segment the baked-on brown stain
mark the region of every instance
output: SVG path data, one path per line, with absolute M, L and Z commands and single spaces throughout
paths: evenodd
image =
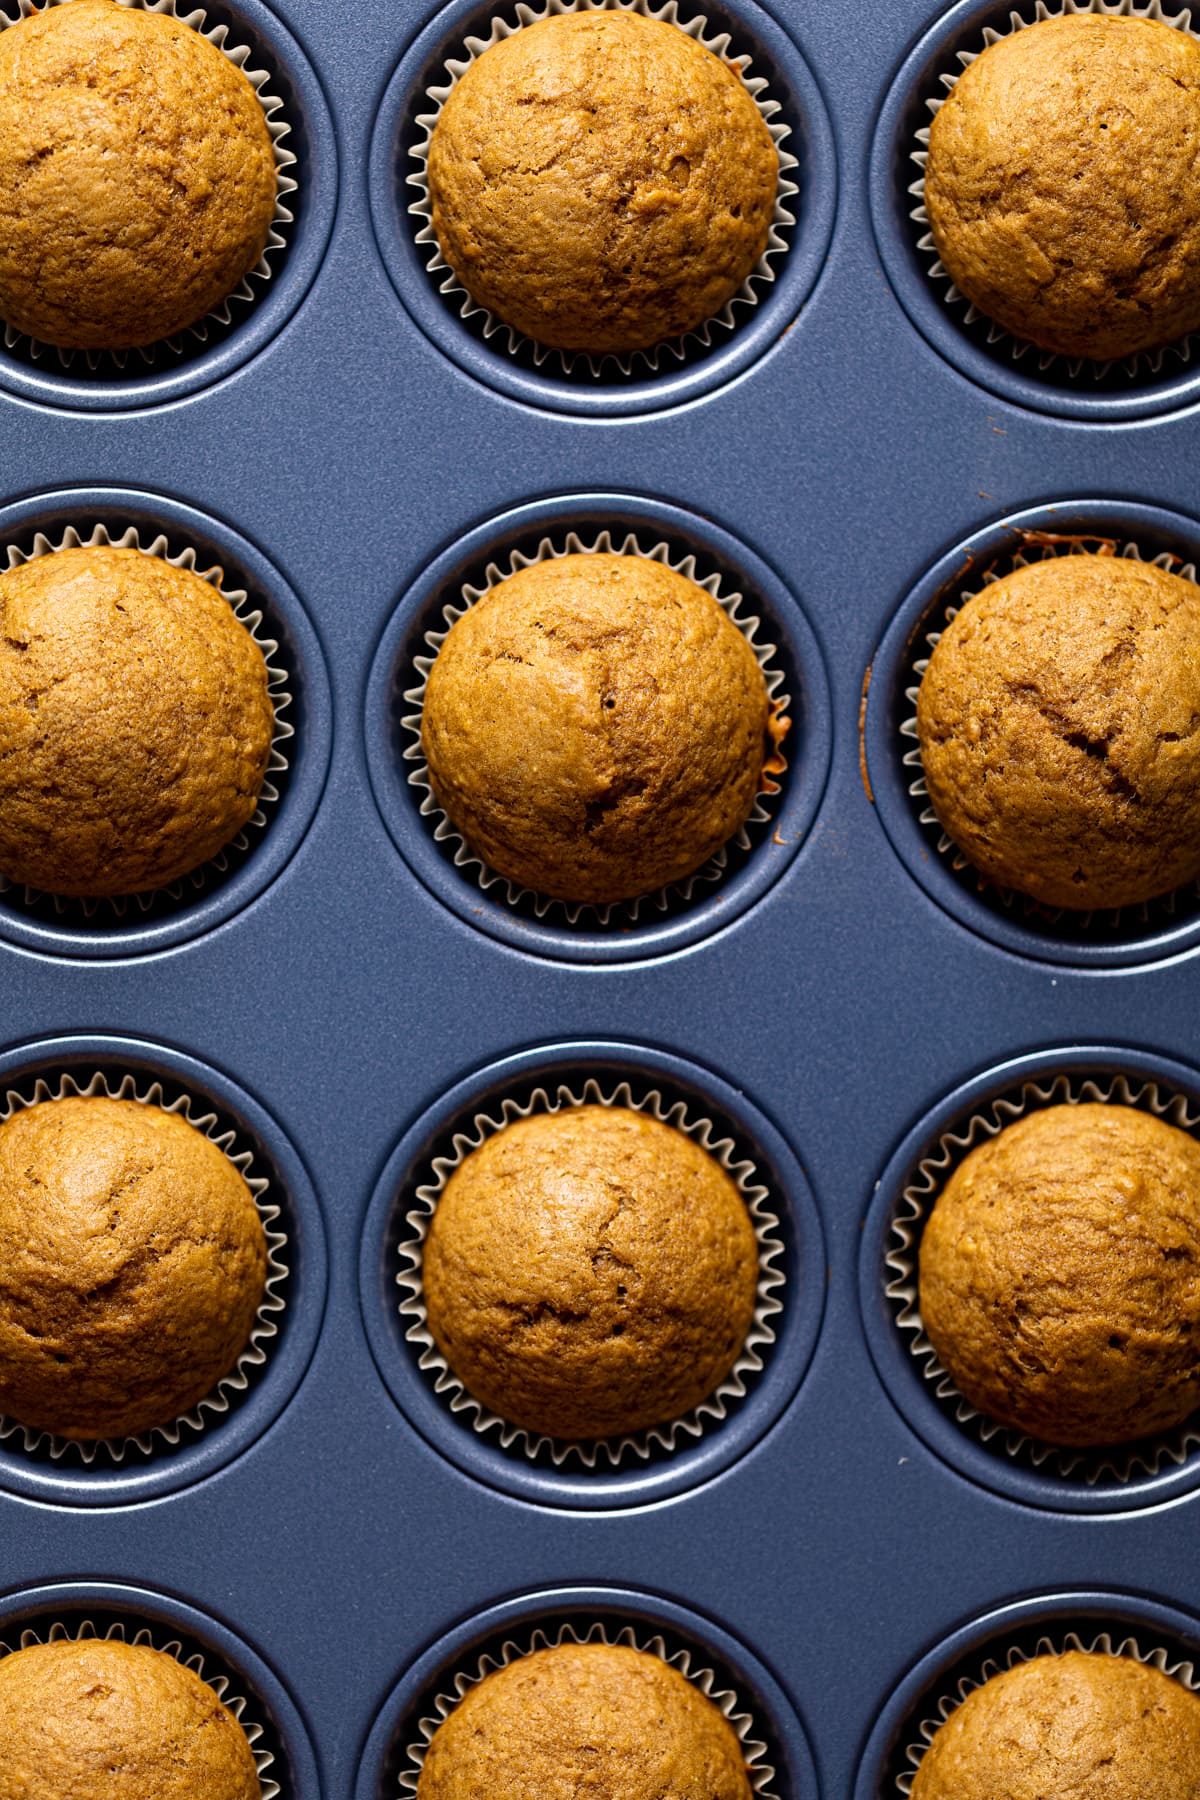
M 102 0 L 70 0 L 69 4 L 48 6 L 0 32 L 0 318 L 43 342 L 67 348 L 116 350 L 150 344 L 197 322 L 235 287 L 263 254 L 275 205 L 276 179 L 272 142 L 261 104 L 247 77 L 202 35 L 173 17 Z
M 84 1639 L 32 1645 L 0 1659 L 0 1797 L 12 1800 L 259 1800 L 261 1789 L 251 1748 L 241 1725 L 206 1682 L 167 1652 L 114 1640 Z
M 924 195 L 938 255 L 958 288 L 984 313 L 1018 336 L 1065 356 L 1108 361 L 1164 345 L 1200 327 L 1200 198 L 1195 175 L 1200 152 L 1200 44 L 1188 33 L 1146 19 L 1075 15 L 1040 22 L 997 41 L 966 68 L 932 122 Z
M 274 721 L 263 654 L 222 595 L 200 576 L 135 550 L 93 547 L 51 553 L 0 575 L 0 870 L 12 881 L 60 895 L 94 897 L 129 894 L 169 884 L 214 856 L 254 814 L 267 765 Z
M 740 287 L 767 246 L 779 163 L 768 129 L 741 78 L 717 57 L 673 25 L 631 13 L 607 11 L 551 16 L 495 44 L 468 68 L 445 103 L 432 136 L 428 165 L 433 224 L 444 256 L 471 295 L 500 318 L 539 343 L 570 351 L 625 353 L 678 336 L 714 316 Z
M 183 1118 L 155 1106 L 94 1096 L 47 1101 L 16 1113 L 0 1126 L 0 1416 L 80 1442 L 132 1436 L 169 1423 L 189 1410 L 234 1367 L 250 1336 L 265 1284 L 267 1255 L 263 1227 L 245 1180 L 219 1148 Z
M 1157 566 L 1106 555 L 1068 555 L 1022 567 L 976 594 L 948 625 L 932 655 L 917 698 L 918 739 L 931 803 L 946 832 L 973 864 L 992 879 L 1054 907 L 1082 910 L 1128 906 L 1162 895 L 1200 875 L 1200 587 Z
M 504 580 L 459 619 L 447 636 L 428 678 L 421 740 L 435 796 L 456 826 L 492 869 L 532 890 L 565 900 L 600 904 L 634 898 L 693 873 L 744 824 L 762 782 L 771 719 L 766 684 L 748 641 L 708 592 L 655 560 L 595 553 L 548 559 Z
M 1078 1104 L 1035 1111 L 975 1148 L 950 1177 L 926 1225 L 920 1248 L 920 1309 L 929 1340 L 958 1389 L 984 1414 L 1044 1442 L 1092 1448 L 1137 1439 L 1176 1427 L 1200 1405 L 1200 1145 L 1189 1133 L 1122 1104 Z
M 471 1688 L 433 1736 L 418 1783 L 417 1800 L 576 1800 L 585 1793 L 589 1800 L 752 1800 L 740 1740 L 721 1712 L 699 1689 L 658 1657 L 626 1646 L 564 1644 L 521 1657 Z
M 684 1133 L 632 1109 L 589 1105 L 516 1121 L 472 1152 L 451 1176 L 438 1204 L 425 1246 L 423 1283 L 430 1330 L 450 1366 L 475 1398 L 503 1418 L 536 1433 L 581 1442 L 633 1432 L 683 1416 L 722 1382 L 740 1353 L 753 1318 L 759 1267 L 755 1232 L 739 1190 L 713 1157 Z
M 1061 1655 L 1042 1655 L 996 1676 L 971 1693 L 939 1728 L 915 1775 L 911 1800 L 1071 1800 L 1196 1800 L 1200 1767 L 1200 1698 L 1160 1671 L 1127 1657 L 1071 1651 Z

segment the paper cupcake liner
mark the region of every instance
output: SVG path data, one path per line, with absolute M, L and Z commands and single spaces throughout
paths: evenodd
M 250 1746 L 259 1777 L 262 1800 L 278 1800 L 282 1788 L 268 1773 L 275 1761 L 274 1753 L 263 1743 L 265 1726 L 255 1718 L 247 1698 L 233 1690 L 234 1677 L 218 1668 L 206 1673 L 206 1666 L 216 1660 L 197 1651 L 189 1652 L 178 1638 L 170 1637 L 167 1628 L 142 1624 L 132 1631 L 120 1620 L 100 1629 L 89 1619 L 72 1624 L 57 1620 L 48 1626 L 24 1627 L 0 1637 L 0 1658 L 40 1644 L 95 1639 L 147 1646 L 169 1655 L 200 1677 L 239 1722 Z
M 257 297 L 254 282 L 261 288 L 275 273 L 271 260 L 285 250 L 295 215 L 287 201 L 299 186 L 289 171 L 298 160 L 286 141 L 292 129 L 286 116 L 282 97 L 271 90 L 272 70 L 247 66 L 253 53 L 249 46 L 229 41 L 229 28 L 221 23 L 209 25 L 203 8 L 185 11 L 173 0 L 118 0 L 132 9 L 167 14 L 207 38 L 252 84 L 263 110 L 272 142 L 276 176 L 275 210 L 261 259 L 214 309 L 176 335 L 130 350 L 78 350 L 49 345 L 5 323 L 3 343 L 8 350 L 20 348 L 35 362 L 46 356 L 54 356 L 65 373 L 81 360 L 90 374 L 122 375 L 136 357 L 146 369 L 155 367 L 167 357 L 179 358 L 206 344 L 215 329 L 231 325 L 235 308 L 253 304 Z M 0 32 L 65 0 L 17 0 L 16 12 L 0 10 Z
M 496 1433 L 503 1448 L 521 1453 L 530 1461 L 549 1459 L 558 1470 L 574 1461 L 593 1471 L 605 1460 L 613 1470 L 638 1459 L 645 1464 L 655 1453 L 670 1455 L 684 1435 L 697 1439 L 727 1416 L 731 1406 L 744 1398 L 777 1335 L 772 1322 L 784 1306 L 779 1294 L 787 1279 L 776 1263 L 785 1254 L 777 1215 L 769 1208 L 770 1194 L 755 1164 L 732 1138 L 720 1136 L 714 1122 L 651 1087 L 635 1090 L 627 1078 L 606 1089 L 593 1077 L 578 1091 L 560 1083 L 553 1094 L 541 1085 L 523 1102 L 505 1098 L 494 1111 L 478 1111 L 468 1128 L 454 1131 L 451 1153 L 431 1159 L 432 1178 L 415 1188 L 416 1205 L 403 1215 L 413 1234 L 397 1246 L 402 1265 L 395 1282 L 406 1294 L 399 1307 L 407 1341 L 417 1347 L 417 1362 L 453 1415 L 464 1418 L 480 1436 Z M 571 1109 L 588 1103 L 643 1112 L 685 1134 L 709 1153 L 735 1183 L 747 1207 L 758 1244 L 759 1273 L 754 1314 L 743 1348 L 728 1376 L 705 1399 L 683 1417 L 633 1434 L 585 1442 L 561 1440 L 526 1430 L 501 1418 L 472 1396 L 442 1356 L 429 1329 L 423 1293 L 423 1252 L 429 1228 L 446 1183 L 465 1158 L 491 1137 L 519 1119 Z
M 135 894 L 83 899 L 57 895 L 14 882 L 0 871 L 0 903 L 15 903 L 42 913 L 52 911 L 61 922 L 87 924 L 97 918 L 123 919 L 133 907 L 145 915 L 168 901 L 176 906 L 198 895 L 229 872 L 235 857 L 250 851 L 253 836 L 265 829 L 282 795 L 270 776 L 285 776 L 290 766 L 285 745 L 296 734 L 284 715 L 293 702 L 287 669 L 276 660 L 280 642 L 264 633 L 264 612 L 253 604 L 246 589 L 225 587 L 223 569 L 217 564 L 205 568 L 199 552 L 190 545 L 172 553 L 165 532 L 145 543 L 134 525 L 115 537 L 102 522 L 89 527 L 69 526 L 54 540 L 39 530 L 27 550 L 12 542 L 0 547 L 8 570 L 64 549 L 101 546 L 138 550 L 200 576 L 220 593 L 263 654 L 275 722 L 266 771 L 254 814 L 215 856 L 169 885 Z
M 1200 906 L 1200 879 L 1153 899 L 1126 907 L 1079 911 L 1052 907 L 1018 890 L 1003 886 L 978 869 L 944 830 L 930 801 L 919 744 L 916 710 L 919 689 L 933 651 L 947 626 L 981 589 L 1028 564 L 1090 551 L 1149 563 L 1197 584 L 1197 567 L 1166 551 L 1147 558 L 1137 543 L 1095 533 L 1060 535 L 1053 532 L 1025 531 L 1021 550 L 1001 555 L 950 600 L 936 604 L 910 647 L 904 696 L 909 705 L 899 726 L 901 765 L 914 773 L 906 788 L 926 841 L 945 859 L 956 876 L 1007 911 L 1034 925 L 1052 928 L 1067 923 L 1078 935 L 1124 936 L 1167 927 Z
M 5 1092 L 0 1108 L 0 1125 L 19 1112 L 47 1101 L 79 1096 L 129 1100 L 178 1114 L 220 1148 L 245 1179 L 263 1225 L 267 1248 L 267 1278 L 251 1334 L 233 1369 L 188 1411 L 169 1423 L 132 1437 L 82 1442 L 65 1438 L 0 1415 L 0 1445 L 57 1462 L 76 1456 L 88 1469 L 97 1464 L 121 1467 L 131 1456 L 149 1457 L 164 1449 L 175 1451 L 187 1437 L 198 1435 L 229 1412 L 268 1360 L 287 1303 L 282 1291 L 290 1274 L 287 1258 L 288 1235 L 281 1223 L 281 1207 L 268 1199 L 270 1180 L 254 1171 L 254 1149 L 240 1147 L 238 1131 L 223 1126 L 216 1113 L 184 1090 L 167 1099 L 162 1081 L 150 1078 L 141 1086 L 134 1074 L 126 1074 L 115 1084 L 100 1070 L 86 1079 L 62 1072 L 56 1083 L 40 1076 Z
M 999 1652 L 990 1649 L 969 1673 L 960 1675 L 954 1686 L 934 1700 L 932 1713 L 919 1721 L 917 1740 L 905 1746 L 903 1754 L 909 1765 L 895 1780 L 895 1791 L 908 1799 L 919 1765 L 938 1730 L 972 1693 L 994 1677 L 1042 1655 L 1060 1655 L 1070 1650 L 1123 1657 L 1153 1667 L 1193 1693 L 1200 1693 L 1200 1674 L 1191 1660 L 1181 1658 L 1177 1651 L 1131 1633 L 1118 1639 L 1108 1630 L 1085 1636 L 1077 1630 L 1051 1626 L 1028 1651 L 1016 1643 Z
M 663 1637 L 628 1624 L 615 1630 L 598 1621 L 582 1632 L 568 1622 L 557 1627 L 532 1627 L 506 1638 L 498 1651 L 484 1653 L 456 1671 L 432 1702 L 432 1711 L 416 1722 L 417 1738 L 405 1746 L 398 1781 L 398 1791 L 405 1800 L 415 1792 L 433 1735 L 472 1687 L 526 1654 L 567 1644 L 601 1643 L 610 1647 L 623 1646 L 654 1655 L 684 1676 L 718 1708 L 739 1739 L 751 1788 L 760 1800 L 780 1800 L 774 1785 L 776 1770 L 766 1759 L 769 1750 L 751 1713 L 746 1710 L 735 1690 L 722 1684 L 722 1679 L 686 1646 L 670 1652 Z
M 631 529 L 618 544 L 607 528 L 587 542 L 574 529 L 543 537 L 532 555 L 515 548 L 508 553 L 506 565 L 489 562 L 481 585 L 463 584 L 459 599 L 443 606 L 444 627 L 423 634 L 430 653 L 413 655 L 411 667 L 416 679 L 400 696 L 414 711 L 400 714 L 399 724 L 407 741 L 400 758 L 411 766 L 407 781 L 422 793 L 418 811 L 431 824 L 434 841 L 450 850 L 454 867 L 471 873 L 481 890 L 502 895 L 513 910 L 532 911 L 539 921 L 561 917 L 572 927 L 593 922 L 600 927 L 638 923 L 644 911 L 664 913 L 688 906 L 699 888 L 725 879 L 733 851 L 748 855 L 770 820 L 788 766 L 783 747 L 790 725 L 787 712 L 792 699 L 784 690 L 785 672 L 776 660 L 777 645 L 758 641 L 763 619 L 748 613 L 742 592 L 723 593 L 720 573 L 698 574 L 696 555 L 674 556 L 665 540 L 648 545 Z M 746 821 L 700 868 L 687 877 L 629 901 L 600 904 L 563 901 L 531 890 L 493 870 L 452 823 L 435 796 L 420 739 L 426 685 L 438 653 L 455 622 L 503 580 L 534 564 L 570 555 L 600 553 L 638 556 L 661 563 L 707 591 L 747 639 L 764 676 L 770 707 L 768 727 L 772 748 L 764 764 L 761 787 Z
M 775 261 L 786 253 L 797 216 L 788 204 L 800 191 L 787 172 L 799 168 L 799 158 L 785 147 L 792 130 L 779 116 L 782 103 L 771 95 L 766 77 L 750 75 L 752 55 L 735 52 L 729 32 L 718 32 L 700 13 L 684 22 L 674 0 L 539 0 L 538 5 L 519 0 L 506 15 L 495 14 L 487 37 L 468 36 L 444 64 L 448 79 L 424 90 L 429 109 L 417 114 L 415 123 L 420 136 L 407 152 L 417 166 L 404 180 L 418 195 L 406 208 L 417 223 L 415 241 L 425 256 L 427 270 L 442 295 L 456 304 L 463 321 L 475 321 L 486 341 L 498 335 L 511 356 L 526 355 L 539 370 L 547 363 L 569 378 L 584 367 L 594 381 L 610 377 L 614 370 L 626 380 L 657 374 L 673 359 L 676 365 L 711 349 L 721 336 L 736 329 L 735 308 L 754 308 L 761 298 L 760 290 L 776 281 Z M 427 167 L 429 145 L 440 113 L 457 81 L 487 49 L 523 28 L 553 16 L 586 11 L 629 11 L 676 26 L 739 74 L 770 132 L 779 160 L 775 205 L 766 247 L 750 275 L 720 311 L 685 335 L 629 354 L 572 352 L 551 348 L 526 337 L 472 298 L 442 254 L 433 224 Z
M 1093 1487 L 1102 1482 L 1120 1484 L 1155 1477 L 1168 1466 L 1182 1467 L 1200 1447 L 1200 1414 L 1170 1431 L 1137 1443 L 1087 1449 L 1054 1446 L 1032 1438 L 981 1413 L 960 1392 L 940 1362 L 925 1330 L 919 1307 L 918 1249 L 926 1221 L 949 1177 L 971 1150 L 1030 1112 L 1061 1104 L 1114 1103 L 1138 1108 L 1195 1135 L 1200 1124 L 1200 1104 L 1155 1082 L 1122 1075 L 1084 1075 L 1061 1073 L 995 1096 L 960 1124 L 947 1129 L 921 1159 L 900 1196 L 890 1227 L 885 1292 L 907 1347 L 944 1410 L 984 1446 L 1047 1475 Z
M 1105 361 L 1068 357 L 1016 336 L 974 305 L 954 283 L 939 257 L 924 200 L 925 167 L 928 159 L 929 127 L 918 130 L 909 156 L 921 173 L 908 189 L 915 202 L 909 214 L 917 229 L 917 246 L 931 280 L 942 287 L 942 297 L 950 309 L 962 309 L 964 325 L 986 324 L 988 345 L 1005 348 L 1015 364 L 1028 356 L 1035 362 L 1039 373 L 1104 381 L 1122 373 L 1131 382 L 1162 374 L 1172 360 L 1187 365 L 1195 356 L 1200 334 L 1195 332 L 1158 349 L 1137 352 L 1129 358 Z M 957 68 L 943 68 L 931 81 L 934 90 L 925 101 L 930 114 L 935 116 L 965 69 L 995 42 L 1048 19 L 1083 14 L 1146 19 L 1200 38 L 1192 26 L 1192 10 L 1170 11 L 1158 0 L 1056 0 L 1055 4 L 1039 0 L 1030 8 L 1025 0 L 1024 13 L 1010 10 L 1007 27 L 987 26 L 982 33 L 978 48 L 957 52 Z

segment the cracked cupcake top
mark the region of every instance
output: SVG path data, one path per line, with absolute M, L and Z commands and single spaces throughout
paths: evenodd
M 672 1127 L 630 1109 L 589 1105 L 516 1121 L 471 1152 L 446 1183 L 424 1250 L 423 1286 L 430 1331 L 447 1362 L 473 1397 L 504 1419 L 529 1431 L 566 1440 L 593 1440 L 635 1432 L 685 1415 L 724 1380 L 739 1355 L 752 1322 L 759 1269 L 755 1233 L 738 1187 L 705 1149 Z
M 1129 1657 L 1071 1651 L 1061 1655 L 1042 1655 L 998 1675 L 968 1695 L 937 1732 L 916 1773 L 911 1800 L 1043 1800 L 1052 1794 L 1055 1800 L 1193 1800 L 1200 1763 L 1200 1699 L 1174 1679 Z
M 262 256 L 275 210 L 276 178 L 272 140 L 258 95 L 244 74 L 208 38 L 173 17 L 103 0 L 74 0 L 43 8 L 0 32 L 0 318 L 35 339 L 64 348 L 115 350 L 150 344 L 197 322 L 231 292 Z
M 932 806 L 947 834 L 976 867 L 991 879 L 1058 909 L 1120 908 L 1153 899 L 1200 876 L 1200 589 L 1191 581 L 1132 559 L 1073 553 L 1022 567 L 973 596 L 942 633 L 919 688 L 917 722 L 922 761 Z
M 1200 327 L 1200 201 L 1195 177 L 1200 155 L 1200 43 L 1187 32 L 1145 19 L 1077 14 L 1035 23 L 995 42 L 968 66 L 932 121 L 925 185 L 926 206 L 939 256 L 957 287 L 984 313 L 1016 335 L 1067 357 L 1110 361 L 1165 345 Z
M 457 828 L 491 868 L 536 892 L 565 900 L 599 904 L 635 898 L 693 873 L 744 824 L 762 782 L 769 708 L 765 681 L 747 638 L 705 590 L 660 563 L 638 556 L 591 554 L 548 558 L 501 582 L 457 621 L 445 639 L 429 677 L 422 720 L 422 742 L 435 795 Z
M 261 1789 L 252 1750 L 240 1723 L 203 1679 L 169 1653 L 112 1639 L 89 1638 L 34 1644 L 0 1659 L 0 1713 L 5 1723 L 0 1739 L 0 1793 L 36 1800 L 111 1800 L 118 1792 L 122 1800 L 259 1800 Z
M 168 885 L 216 855 L 254 814 L 268 763 L 274 720 L 263 653 L 222 594 L 202 577 L 138 550 L 95 546 L 53 552 L 0 574 L 0 872 L 16 883 L 63 896 L 101 897 L 132 894 Z
M 234 1367 L 249 1338 L 265 1284 L 267 1256 L 264 1229 L 246 1182 L 219 1147 L 181 1116 L 152 1105 L 93 1096 L 46 1101 L 14 1113 L 0 1128 L 0 1415 L 36 1430 L 83 1441 L 134 1436 L 171 1422 L 196 1404 Z
M 940 1361 L 961 1393 L 986 1415 L 1046 1443 L 1093 1448 L 1151 1436 L 1181 1424 L 1200 1404 L 1200 1144 L 1188 1133 L 1138 1109 L 1119 1104 L 1077 1104 L 1036 1110 L 972 1151 L 950 1177 L 925 1226 L 920 1249 L 921 1320 Z
M 428 167 L 433 222 L 443 254 L 472 297 L 528 337 L 553 348 L 624 354 L 681 336 L 718 312 L 748 277 L 767 245 L 779 164 L 769 130 L 738 73 L 674 25 L 625 11 L 588 11 L 548 17 L 494 44 L 468 68 L 447 99 L 432 135 Z
M 623 1646 L 567 1643 L 519 1657 L 469 1689 L 432 1738 L 417 1787 L 418 1800 L 517 1800 L 536 1794 L 540 1800 L 573 1800 L 585 1792 L 590 1800 L 751 1800 L 751 1789 L 738 1736 L 715 1704 L 683 1675 L 653 1654 Z

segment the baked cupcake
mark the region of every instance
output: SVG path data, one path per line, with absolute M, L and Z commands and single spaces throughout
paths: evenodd
M 748 277 L 767 246 L 778 175 L 778 157 L 763 119 L 739 74 L 676 26 L 628 11 L 599 11 L 551 16 L 491 45 L 457 81 L 438 117 L 429 148 L 428 175 L 433 225 L 444 257 L 473 299 L 528 338 L 560 350 L 623 355 L 683 335 L 720 311 Z
M 487 864 L 509 880 L 563 901 L 601 904 L 632 899 L 692 874 L 745 823 L 761 786 L 771 703 L 749 641 L 705 590 L 660 563 L 640 556 L 589 554 L 547 559 L 524 569 L 492 589 L 451 627 L 429 675 L 420 736 L 434 793 L 453 823 Z
M 260 1800 L 261 1788 L 251 1747 L 242 1728 L 211 1687 L 171 1655 L 148 1646 L 93 1638 L 36 1644 L 0 1659 L 0 1794 L 17 1800 L 164 1800 Z
M 932 121 L 924 199 L 939 257 L 957 287 L 980 311 L 1020 338 L 1068 357 L 1110 361 L 1163 346 L 1200 327 L 1200 196 L 1193 173 L 1200 158 L 1200 43 L 1188 33 L 1145 18 L 1074 13 L 1033 24 L 994 42 L 965 69 Z
M 95 1095 L 47 1101 L 13 1113 L 0 1130 L 0 1415 L 31 1429 L 83 1442 L 136 1436 L 183 1416 L 232 1370 L 249 1340 L 266 1281 L 265 1233 L 247 1183 L 218 1146 L 180 1116 L 157 1107 Z
M 1041 1800 L 1050 1795 L 1092 1800 L 1195 1800 L 1200 1759 L 1200 1698 L 1155 1668 L 1121 1656 L 1070 1651 L 1061 1655 L 1041 1655 L 994 1677 L 968 1695 L 937 1732 L 915 1775 L 911 1800 Z
M 566 1643 L 520 1657 L 470 1688 L 433 1736 L 418 1781 L 416 1800 L 517 1800 L 585 1793 L 597 1800 L 750 1800 L 751 1789 L 739 1740 L 723 1714 L 698 1688 L 657 1656 L 622 1646 Z
M 99 0 L 45 6 L 0 33 L 0 317 L 16 330 L 62 348 L 116 350 L 151 344 L 197 322 L 231 292 L 262 257 L 275 209 L 276 179 L 272 139 L 257 94 L 245 75 L 206 38 L 172 15 Z
M 1081 554 L 1053 558 L 1022 567 L 976 594 L 945 628 L 920 685 L 916 726 L 931 805 L 947 834 L 979 871 L 1051 907 L 1086 911 L 1144 903 L 1200 876 L 1200 588 L 1188 580 L 1131 559 Z
M 1125 1104 L 1079 1104 L 1034 1111 L 975 1148 L 952 1174 L 927 1221 L 920 1246 L 920 1311 L 926 1334 L 958 1390 L 985 1415 L 1036 1439 L 1061 1446 L 1098 1447 L 1144 1438 L 1179 1426 L 1200 1404 L 1200 1146 L 1190 1134 Z
M 139 551 L 96 546 L 51 553 L 0 574 L 0 872 L 14 883 L 69 897 L 130 895 L 172 883 L 216 855 L 254 814 L 267 767 L 274 721 L 263 654 L 220 592 L 196 574 Z
M 582 1442 L 632 1433 L 682 1417 L 708 1396 L 730 1374 L 752 1324 L 759 1271 L 757 1241 L 745 1203 L 733 1181 L 708 1153 L 684 1133 L 632 1109 L 589 1105 L 521 1119 L 485 1140 L 453 1172 L 439 1200 L 424 1248 L 423 1285 L 430 1332 L 450 1367 L 473 1397 L 500 1417 L 533 1433 Z

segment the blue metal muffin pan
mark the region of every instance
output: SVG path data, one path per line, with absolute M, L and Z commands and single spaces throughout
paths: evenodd
M 777 1755 L 779 1800 L 893 1800 L 897 1757 L 929 1688 L 996 1633 L 1110 1617 L 1182 1653 L 1200 1652 L 1200 1567 L 1191 1469 L 1090 1502 L 990 1453 L 920 1402 L 881 1300 L 878 1225 L 889 1184 L 944 1116 L 1027 1066 L 1101 1061 L 1200 1085 L 1200 967 L 1192 924 L 1067 939 L 956 884 L 911 816 L 892 721 L 905 646 L 950 574 L 1049 505 L 1187 547 L 1200 507 L 1195 377 L 1091 388 L 1002 365 L 918 279 L 899 160 L 916 90 L 964 31 L 1007 19 L 1009 1 L 727 0 L 709 10 L 770 68 L 806 146 L 800 226 L 769 295 L 708 355 L 647 380 L 559 379 L 515 360 L 448 310 L 411 251 L 397 162 L 415 80 L 469 29 L 480 7 L 368 0 L 350 13 L 308 0 L 237 0 L 228 10 L 285 79 L 301 157 L 301 213 L 276 278 L 219 343 L 125 382 L 0 356 L 0 539 L 101 516 L 197 538 L 259 595 L 297 682 L 295 761 L 279 809 L 242 863 L 188 904 L 137 920 L 63 919 L 0 903 L 3 1086 L 50 1067 L 131 1068 L 206 1097 L 256 1144 L 285 1193 L 299 1258 L 278 1352 L 229 1418 L 174 1453 L 121 1470 L 0 1454 L 0 1619 L 77 1620 L 85 1609 L 181 1630 L 253 1690 L 281 1747 L 287 1800 L 382 1800 L 422 1695 L 485 1640 L 529 1620 L 637 1621 L 712 1656 L 750 1700 Z M 800 704 L 778 827 L 693 907 L 613 936 L 530 919 L 467 883 L 428 836 L 395 760 L 389 675 L 417 620 L 488 546 L 576 513 L 586 525 L 642 519 L 738 571 L 778 627 Z M 760 1379 L 713 1435 L 606 1488 L 515 1461 L 446 1411 L 403 1361 L 388 1236 L 400 1189 L 460 1108 L 484 1090 L 589 1059 L 705 1096 L 769 1170 L 790 1235 L 786 1322 Z

